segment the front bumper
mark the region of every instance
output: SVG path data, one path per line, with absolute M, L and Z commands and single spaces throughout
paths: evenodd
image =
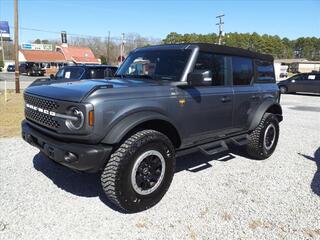
M 101 170 L 105 165 L 110 155 L 112 150 L 112 146 L 104 145 L 92 145 L 76 143 L 59 141 L 43 134 L 39 131 L 33 128 L 32 128 L 25 119 L 22 123 L 22 138 L 31 145 L 36 147 L 43 153 L 51 159 L 63 165 L 75 170 L 90 172 L 97 172 Z

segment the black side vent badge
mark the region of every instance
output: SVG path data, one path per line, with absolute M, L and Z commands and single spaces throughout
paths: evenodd
M 107 84 L 105 85 L 99 86 L 100 89 L 111 88 L 113 88 L 113 85 L 111 84 Z

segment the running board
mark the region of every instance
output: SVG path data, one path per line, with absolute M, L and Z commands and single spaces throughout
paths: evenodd
M 241 134 L 243 135 L 234 136 L 230 138 L 219 140 L 213 142 L 207 143 L 190 148 L 176 151 L 176 155 L 177 157 L 193 153 L 199 151 L 206 155 L 210 156 L 219 153 L 226 151 L 230 150 L 229 149 L 228 145 L 232 144 L 239 147 L 248 144 L 248 134 Z
M 245 134 L 241 135 L 230 138 L 230 142 L 237 146 L 243 146 L 248 144 L 248 134 Z
M 210 143 L 202 145 L 199 146 L 200 151 L 205 154 L 210 156 L 222 152 L 227 151 L 229 149 L 225 141 L 218 141 L 216 142 Z

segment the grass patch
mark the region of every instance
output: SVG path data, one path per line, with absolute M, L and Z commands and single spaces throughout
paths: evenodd
M 20 136 L 21 132 L 21 122 L 24 118 L 24 108 L 23 93 L 17 94 L 12 92 L 8 92 L 7 95 L 7 102 L 5 102 L 4 91 L 0 92 L 0 138 L 18 136 Z

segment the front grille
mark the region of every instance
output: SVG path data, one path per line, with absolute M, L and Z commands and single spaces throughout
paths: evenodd
M 24 96 L 25 102 L 34 106 L 40 107 L 41 108 L 46 109 L 50 111 L 57 110 L 59 106 L 59 104 L 55 101 L 53 100 L 49 100 L 40 98 L 34 96 L 28 95 L 25 94 Z
M 48 114 L 43 113 L 27 107 L 25 107 L 25 115 L 27 119 L 52 129 L 58 129 L 60 126 L 59 122 L 55 119 L 55 117 Z M 59 107 L 59 105 L 56 101 L 39 98 L 34 96 L 26 95 L 25 93 L 24 97 L 26 105 L 27 104 L 50 111 L 56 111 Z

